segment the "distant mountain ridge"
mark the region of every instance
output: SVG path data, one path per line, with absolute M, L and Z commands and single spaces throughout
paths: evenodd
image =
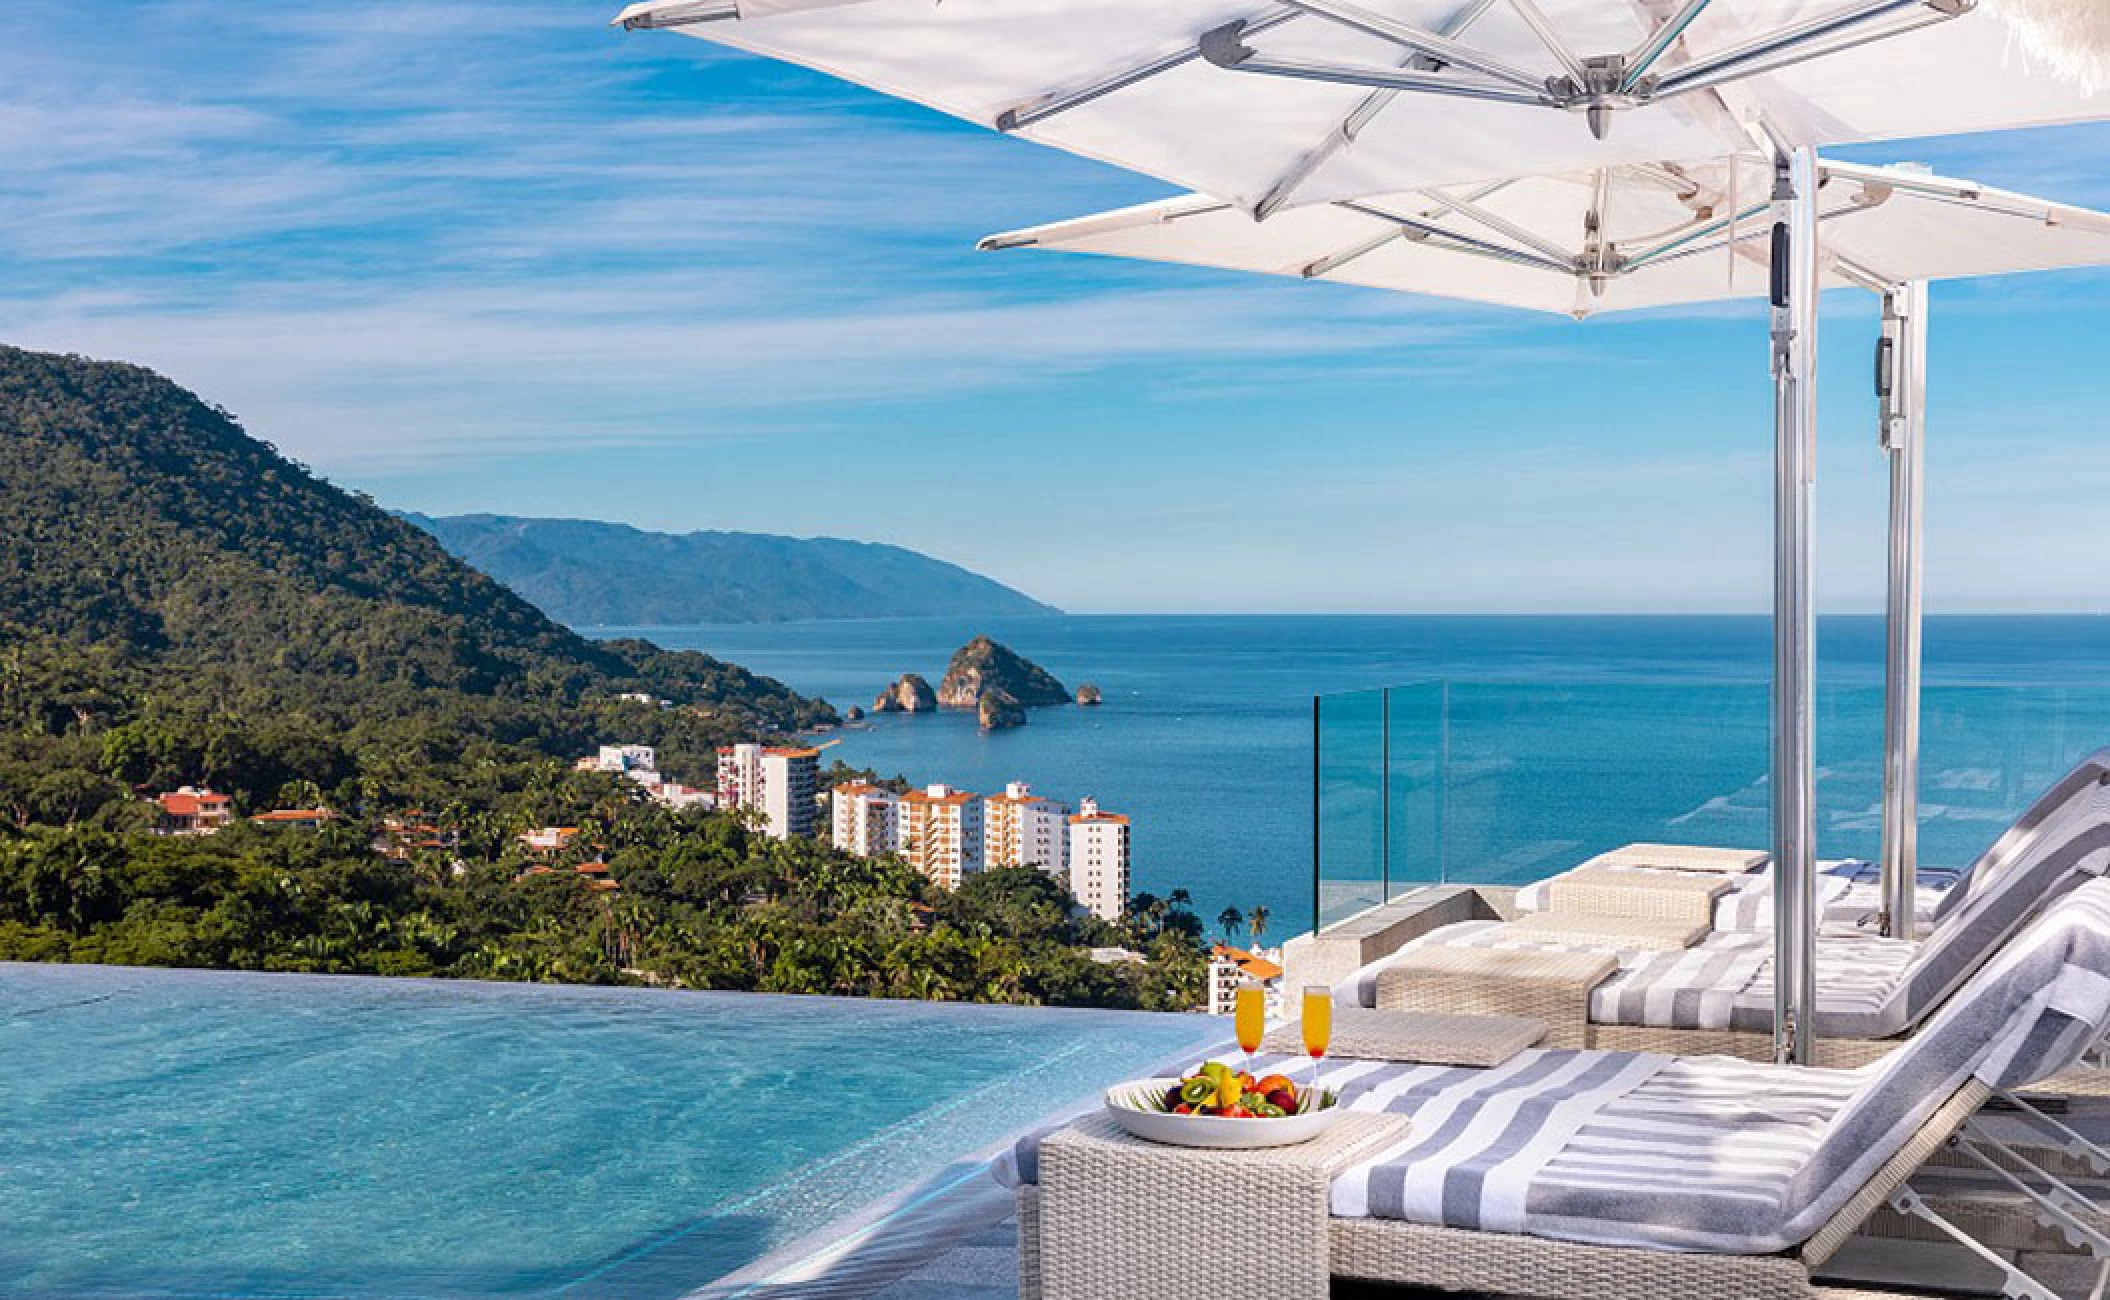
M 982 575 L 906 548 L 879 543 L 718 531 L 669 534 L 598 521 L 475 514 L 439 517 L 405 513 L 404 518 L 430 533 L 451 553 L 500 582 L 560 622 L 575 626 L 657 626 L 717 622 L 776 622 L 815 619 L 959 616 L 994 617 L 1056 614 L 1061 611 Z

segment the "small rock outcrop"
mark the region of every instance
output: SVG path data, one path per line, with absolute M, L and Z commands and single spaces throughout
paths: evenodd
M 1096 684 L 1087 682 L 1078 687 L 1074 701 L 1080 706 L 1090 707 L 1102 704 L 1102 689 Z
M 985 693 L 1000 692 L 1025 709 L 1070 703 L 1071 693 L 1051 674 L 986 636 L 978 636 L 954 655 L 936 693 L 939 707 L 967 709 L 977 708 Z
M 844 716 L 846 721 L 854 723 L 862 720 L 866 714 L 861 706 L 851 705 L 847 710 Z
M 938 699 L 927 680 L 915 673 L 906 673 L 878 696 L 872 708 L 875 713 L 919 712 L 934 711 L 938 706 Z
M 1015 698 L 1003 690 L 990 690 L 980 696 L 976 705 L 979 725 L 982 730 L 991 731 L 1025 725 L 1028 719 L 1025 710 Z

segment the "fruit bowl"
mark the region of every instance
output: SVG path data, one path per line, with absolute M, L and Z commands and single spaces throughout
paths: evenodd
M 1272 1114 L 1257 1113 L 1235 1104 L 1239 1100 L 1270 1095 L 1224 1091 L 1231 1104 L 1178 1113 L 1171 1100 L 1187 1088 L 1189 1097 L 1201 1091 L 1198 1081 L 1207 1078 L 1214 1087 L 1224 1075 L 1243 1078 L 1216 1066 L 1222 1074 L 1140 1079 L 1112 1086 L 1105 1094 L 1105 1110 L 1124 1131 L 1143 1140 L 1178 1146 L 1223 1149 L 1253 1149 L 1292 1145 L 1312 1140 L 1330 1128 L 1342 1112 L 1332 1091 L 1290 1088 L 1295 1107 L 1265 1106 Z M 1223 1110 L 1231 1113 L 1209 1113 L 1205 1110 Z

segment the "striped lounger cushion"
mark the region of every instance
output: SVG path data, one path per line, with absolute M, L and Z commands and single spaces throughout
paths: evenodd
M 1600 949 L 1617 955 L 1621 968 L 1591 993 L 1592 1023 L 1703 1030 L 1770 1028 L 1772 1009 L 1772 937 L 1764 933 L 1718 934 L 1684 951 L 1618 950 L 1607 945 Z M 1828 1037 L 1883 1037 L 1886 1033 L 1861 1031 L 1882 1028 L 1884 1011 L 1919 947 L 1907 941 L 1858 936 L 1830 936 L 1818 946 L 1819 1031 Z M 1429 944 L 1512 950 L 1542 950 L 1556 945 L 1526 939 L 1520 931 L 1497 922 L 1468 922 L 1436 930 L 1401 953 Z M 1361 969 L 1336 991 L 1336 1000 L 1346 1005 L 1375 1005 L 1377 977 L 1400 958 L 1396 955 Z
M 1339 1176 L 1332 1188 L 1332 1212 L 1597 1244 L 1752 1254 L 1787 1250 L 1812 1235 L 1903 1146 L 1956 1089 L 1973 1077 L 1991 1087 L 2023 1087 L 2068 1068 L 2110 1024 L 2110 882 L 2092 882 L 2059 903 L 1975 977 L 1918 1038 L 1880 1062 L 1854 1070 L 1816 1070 L 1647 1054 L 1554 1051 L 1525 1053 L 1496 1070 L 1470 1071 L 1357 1063 L 1329 1077 L 1353 1106 L 1410 1114 L 1414 1126 L 1401 1142 Z
M 1871 929 L 1881 899 L 1877 868 L 1857 859 L 1823 863 L 1815 888 L 1823 926 L 1842 933 Z M 1773 911 L 1773 873 L 1770 866 L 1727 878 L 1733 886 L 1715 901 L 1712 925 L 1717 932 L 1771 930 Z M 1917 920 L 1922 927 L 1931 926 L 1958 873 L 1930 870 L 1921 872 L 1922 887 L 1917 891 Z M 1516 896 L 1516 907 L 1525 913 L 1551 910 L 1554 877 L 1521 887 Z M 1586 866 L 1590 870 L 1628 872 L 1643 876 L 1687 877 L 1692 873 L 1635 865 L 1605 864 L 1600 861 Z

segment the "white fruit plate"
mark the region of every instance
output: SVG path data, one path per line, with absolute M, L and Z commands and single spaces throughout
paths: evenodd
M 1176 1078 L 1150 1078 L 1116 1084 L 1105 1093 L 1105 1109 L 1127 1133 L 1144 1140 L 1178 1146 L 1223 1149 L 1253 1149 L 1291 1145 L 1308 1141 L 1327 1131 L 1342 1113 L 1332 1092 L 1323 1091 L 1309 1109 L 1278 1118 L 1238 1118 L 1202 1115 L 1181 1115 L 1162 1109 L 1163 1097 L 1181 1081 Z

